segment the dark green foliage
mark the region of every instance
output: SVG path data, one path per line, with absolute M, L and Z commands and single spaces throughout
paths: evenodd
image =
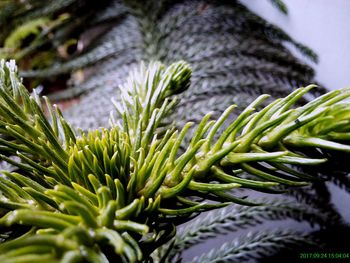
M 279 0 L 270 0 L 272 4 L 273 4 L 282 12 L 286 14 L 288 13 L 288 9 L 284 3 L 283 1 Z
M 225 234 L 258 225 L 267 220 L 280 220 L 292 218 L 297 221 L 305 221 L 311 224 L 323 225 L 327 224 L 328 217 L 321 214 L 320 212 L 313 208 L 296 204 L 292 201 L 287 199 L 277 199 L 272 201 L 262 200 L 257 201 L 265 205 L 251 207 L 247 206 L 239 206 L 229 207 L 216 211 L 209 212 L 206 216 L 198 219 L 184 227 L 181 227 L 178 232 L 173 250 L 180 252 L 196 244 L 202 243 L 207 239 L 214 238 L 219 234 Z
M 219 249 L 213 249 L 209 252 L 199 257 L 194 258 L 192 262 L 204 263 L 205 262 L 243 262 L 253 258 L 257 260 L 270 255 L 282 249 L 292 250 L 294 246 L 299 246 L 303 244 L 312 244 L 316 247 L 316 243 L 311 238 L 304 235 L 304 234 L 289 230 L 276 230 L 274 231 L 262 231 L 249 233 L 248 235 L 228 243 L 223 244 Z
M 308 49 L 293 40 L 280 30 L 254 15 L 235 1 L 157 1 L 115 1 L 94 7 L 94 19 L 90 19 L 89 12 L 81 16 L 81 10 L 91 10 L 90 1 L 58 1 L 47 6 L 40 2 L 29 13 L 33 19 L 39 13 L 43 16 L 62 14 L 68 10 L 70 19 L 59 27 L 68 34 L 54 33 L 62 38 L 61 43 L 73 38 L 84 44 L 84 48 L 50 67 L 37 71 L 23 72 L 23 76 L 46 77 L 66 73 L 83 68 L 87 69 L 87 74 L 83 81 L 73 79 L 71 88 L 51 97 L 59 99 L 75 97 L 83 93 L 91 92 L 86 96 L 82 96 L 79 105 L 68 111 L 67 116 L 74 124 L 84 129 L 106 126 L 111 108 L 109 101 L 110 96 L 127 73 L 135 67 L 135 62 L 159 59 L 169 64 L 177 60 L 184 59 L 190 63 L 194 71 L 191 89 L 184 93 L 179 109 L 172 118 L 178 122 L 180 127 L 187 121 L 194 120 L 198 121 L 202 115 L 213 110 L 215 118 L 234 102 L 242 109 L 250 103 L 253 97 L 265 93 L 278 97 L 287 95 L 292 89 L 310 82 L 313 73 L 310 68 L 296 60 L 282 45 L 283 41 L 294 43 L 302 51 L 314 57 Z M 85 29 L 78 35 L 69 32 L 77 32 L 82 23 Z M 100 33 L 98 37 L 89 36 L 96 31 Z M 273 1 L 280 7 L 284 6 L 281 1 Z M 194 107 L 198 111 L 188 111 L 189 107 Z M 74 25 L 76 29 L 68 30 L 68 26 Z M 104 20 L 103 28 L 99 27 Z

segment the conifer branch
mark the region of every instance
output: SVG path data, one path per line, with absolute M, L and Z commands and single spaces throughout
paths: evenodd
M 232 262 L 242 262 L 251 259 L 259 259 L 270 255 L 282 249 L 291 249 L 296 246 L 304 244 L 312 245 L 316 246 L 316 243 L 305 235 L 289 230 L 277 230 L 272 232 L 268 231 L 251 232 L 247 234 L 247 236 L 235 240 L 231 242 L 224 243 L 219 249 L 213 249 L 209 252 L 195 258 L 190 262 L 210 263 L 227 261 Z
M 307 221 L 311 226 L 318 225 L 324 225 L 328 222 L 328 217 L 321 214 L 317 209 L 300 204 L 294 205 L 290 200 L 276 199 L 271 201 L 265 200 L 261 200 L 257 202 L 264 205 L 251 207 L 247 206 L 241 206 L 229 207 L 215 211 L 209 212 L 205 217 L 201 217 L 197 219 L 192 223 L 184 227 L 180 228 L 177 234 L 175 243 L 172 250 L 172 254 L 178 252 L 184 251 L 191 246 L 201 243 L 208 239 L 216 237 L 219 234 L 227 234 L 242 229 L 244 229 L 261 224 L 264 220 L 281 220 L 290 218 L 299 221 Z
M 57 108 L 53 109 L 47 99 L 47 115 L 37 95 L 30 96 L 18 79 L 14 62 L 2 62 L 0 71 L 1 149 L 5 154 L 0 155 L 1 159 L 16 165 L 21 169 L 17 172 L 3 171 L 0 181 L 2 215 L 0 225 L 4 227 L 19 225 L 34 227 L 21 238 L 3 243 L 0 247 L 1 254 L 14 260 L 29 259 L 34 253 L 37 258 L 73 258 L 104 262 L 107 250 L 112 249 L 118 259 L 127 262 L 136 262 L 147 258 L 153 251 L 173 238 L 176 232 L 175 226 L 204 211 L 215 209 L 233 203 L 252 205 L 259 205 L 234 196 L 233 189 L 242 187 L 262 191 L 273 191 L 277 185 L 303 186 L 316 179 L 313 175 L 293 171 L 292 166 L 312 166 L 326 162 L 329 155 L 313 158 L 297 148 L 306 144 L 295 140 L 302 136 L 310 148 L 330 149 L 340 152 L 348 152 L 347 123 L 349 108 L 344 100 L 350 96 L 348 89 L 331 92 L 300 107 L 292 108 L 297 101 L 314 86 L 299 89 L 285 98 L 274 101 L 259 111 L 254 110 L 267 96 L 260 96 L 223 130 L 222 126 L 236 106 L 229 107 L 217 120 L 210 120 L 210 113 L 202 118 L 184 152 L 180 152 L 180 146 L 192 123 L 188 123 L 179 131 L 171 127 L 163 126 L 164 131 L 156 135 L 164 117 L 174 110 L 176 100 L 173 95 L 182 91 L 189 86 L 191 70 L 185 62 L 175 63 L 166 68 L 160 63 L 150 64 L 148 68 L 142 65 L 138 72 L 132 74 L 122 89 L 121 104 L 115 104 L 123 123 L 114 125 L 109 129 L 101 129 L 76 135 Z M 249 179 L 240 176 L 239 170 L 248 172 L 256 177 Z M 335 118 L 339 125 L 329 126 L 329 118 Z M 13 249 L 23 247 L 23 252 L 13 254 Z M 339 142 L 327 135 L 336 132 Z M 12 161 L 11 155 L 19 157 L 22 161 Z M 205 197 L 201 202 L 192 197 Z M 257 218 L 252 217 L 250 222 L 256 222 Z M 301 216 L 305 216 L 310 212 L 306 211 Z

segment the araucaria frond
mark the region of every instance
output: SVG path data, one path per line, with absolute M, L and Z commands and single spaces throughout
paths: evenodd
M 186 62 L 181 61 L 166 67 L 160 63 L 152 63 L 146 67 L 142 64 L 138 71 L 132 74 L 121 88 L 121 101 L 115 103 L 119 118 L 111 121 L 112 127 L 78 134 L 66 121 L 57 107 L 52 107 L 46 98 L 44 106 L 39 96 L 29 94 L 18 78 L 14 62 L 0 61 L 0 141 L 1 159 L 20 168 L 15 172 L 3 171 L 0 178 L 1 210 L 0 226 L 6 229 L 20 225 L 25 226 L 17 236 L 1 235 L 0 260 L 22 261 L 103 262 L 113 261 L 136 262 L 149 259 L 151 253 L 174 237 L 177 225 L 202 212 L 235 203 L 249 205 L 259 204 L 235 196 L 234 189 L 243 187 L 260 191 L 277 191 L 280 184 L 289 187 L 304 186 L 317 179 L 316 175 L 294 171 L 293 166 L 310 166 L 325 163 L 330 155 L 321 153 L 328 150 L 348 153 L 350 104 L 344 100 L 350 96 L 350 91 L 346 89 L 330 92 L 300 107 L 292 108 L 297 100 L 315 86 L 300 88 L 288 96 L 274 101 L 259 111 L 254 110 L 268 95 L 260 96 L 223 129 L 223 123 L 227 121 L 235 106 L 231 106 L 216 120 L 210 120 L 210 114 L 205 115 L 196 128 L 184 152 L 179 149 L 192 123 L 187 123 L 181 130 L 164 123 L 164 118 L 174 111 L 178 100 L 176 94 L 186 89 L 190 85 L 191 69 Z M 308 155 L 307 147 L 319 149 L 321 155 L 317 158 Z M 289 236 L 287 232 L 275 233 L 274 242 Z M 250 179 L 239 176 L 243 170 L 254 177 Z M 223 248 L 224 254 L 230 256 L 235 250 Z M 270 242 L 271 237 L 265 236 L 266 242 Z M 217 256 L 211 253 L 208 258 Z

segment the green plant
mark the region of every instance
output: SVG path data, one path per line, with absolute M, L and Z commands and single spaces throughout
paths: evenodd
M 197 123 L 189 128 L 181 146 L 182 152 L 189 145 L 195 128 L 210 110 L 213 119 L 217 119 L 232 103 L 238 105 L 218 132 L 216 137 L 260 94 L 267 93 L 272 96 L 261 103 L 258 111 L 279 97 L 287 96 L 295 87 L 314 82 L 312 69 L 294 58 L 284 46 L 286 41 L 314 60 L 318 57 L 309 49 L 294 40 L 281 30 L 255 15 L 238 2 L 233 0 L 155 1 L 112 0 L 99 2 L 80 0 L 61 0 L 48 2 L 41 0 L 20 1 L 0 1 L 0 47 L 18 28 L 22 28 L 43 17 L 50 20 L 49 27 L 39 27 L 39 35 L 27 33 L 26 37 L 18 40 L 20 46 L 15 52 L 6 53 L 6 57 L 16 56 L 26 87 L 30 89 L 40 82 L 44 87 L 43 93 L 48 93 L 64 83 L 67 75 L 71 76 L 69 88 L 56 94 L 49 94 L 49 98 L 57 100 L 74 98 L 75 106 L 69 109 L 62 108 L 65 118 L 76 127 L 85 130 L 108 126 L 109 113 L 113 108 L 109 97 L 114 96 L 117 104 L 121 103 L 118 87 L 129 72 L 135 70 L 141 60 L 147 61 L 160 60 L 168 65 L 178 60 L 186 60 L 193 68 L 192 85 L 182 93 L 180 103 L 157 131 L 161 135 L 173 121 L 179 130 L 189 121 Z M 279 186 L 258 190 L 270 193 L 285 193 L 282 200 L 268 201 L 265 206 L 241 207 L 242 211 L 222 210 L 224 217 L 218 217 L 219 209 L 211 213 L 211 223 L 215 228 L 196 228 L 207 224 L 205 218 L 199 217 L 191 229 L 191 222 L 180 234 L 190 228 L 189 233 L 194 232 L 196 236 L 187 236 L 186 249 L 209 238 L 214 238 L 226 228 L 234 229 L 236 219 L 252 224 L 277 219 L 298 219 L 314 225 L 313 231 L 321 225 L 322 233 L 338 233 L 342 237 L 346 236 L 343 230 L 334 229 L 344 224 L 343 219 L 332 203 L 329 186 L 337 186 L 349 192 L 350 184 L 346 162 L 347 154 L 343 152 L 338 154 L 332 150 L 321 151 L 312 147 L 302 147 L 307 155 L 322 159 L 325 155 L 329 161 L 315 166 L 303 166 L 302 170 L 295 166 L 287 170 L 300 176 L 311 175 L 327 179 L 332 183 L 316 180 L 310 187 L 295 188 Z M 269 233 L 276 238 L 268 240 L 262 234 L 253 235 L 257 241 L 253 251 L 249 243 L 242 240 L 238 255 L 233 251 L 229 260 L 241 262 L 241 256 L 257 258 L 256 252 L 278 251 L 293 244 L 280 241 L 271 228 Z M 181 258 L 181 246 L 172 240 L 151 256 L 159 259 L 170 245 L 174 245 L 168 258 Z M 307 99 L 302 98 L 294 105 L 299 107 L 315 96 L 326 93 L 324 88 L 310 89 Z M 304 242 L 300 241 L 304 234 L 288 233 L 284 229 L 283 234 L 295 244 Z M 254 192 L 241 187 L 235 189 L 235 197 L 244 197 Z M 1 169 L 15 171 L 16 167 L 0 161 Z M 24 228 L 10 227 L 12 237 L 18 235 Z M 235 170 L 240 178 L 257 179 L 246 173 Z M 281 0 L 272 0 L 282 11 L 286 9 Z M 336 243 L 340 238 L 330 240 L 327 236 L 326 245 Z M 290 206 L 288 202 L 297 202 L 297 207 Z M 288 221 L 282 227 L 289 228 Z M 334 249 L 339 249 L 339 245 L 334 245 Z M 306 234 L 310 230 L 302 229 Z M 1 136 L 6 140 L 9 136 Z M 305 242 L 311 237 L 306 236 Z M 9 153 L 3 153 L 7 158 Z M 246 225 L 240 224 L 241 229 Z
M 191 74 L 189 66 L 183 62 L 175 63 L 166 68 L 159 63 L 143 66 L 131 75 L 122 88 L 122 104 L 115 104 L 121 118 L 121 123 L 113 121 L 111 129 L 102 129 L 78 135 L 63 118 L 59 109 L 51 106 L 47 99 L 44 107 L 37 95 L 30 96 L 18 79 L 14 62 L 2 61 L 0 73 L 0 106 L 1 158 L 19 168 L 17 172 L 4 171 L 0 179 L 2 217 L 0 223 L 5 230 L 0 248 L 2 261 L 60 260 L 64 262 L 80 261 L 101 262 L 120 259 L 126 262 L 149 261 L 153 251 L 159 248 L 175 236 L 177 226 L 202 212 L 235 203 L 249 205 L 259 205 L 251 201 L 235 197 L 231 190 L 242 187 L 261 191 L 272 190 L 280 185 L 295 186 L 304 186 L 318 178 L 294 171 L 291 166 L 318 165 L 327 161 L 327 153 L 321 158 L 312 158 L 302 152 L 304 147 L 348 152 L 350 147 L 339 142 L 348 140 L 349 103 L 342 101 L 350 96 L 348 89 L 330 92 L 300 107 L 292 108 L 295 103 L 314 86 L 299 89 L 283 99 L 276 100 L 258 112 L 254 110 L 267 96 L 260 96 L 223 130 L 219 130 L 236 106 L 231 106 L 216 121 L 210 120 L 210 113 L 203 117 L 184 152 L 179 151 L 180 145 L 191 124 L 186 124 L 181 131 L 163 123 L 164 118 L 174 110 L 177 100 L 173 95 L 188 88 Z M 28 226 L 18 233 L 5 235 L 18 225 Z M 256 177 L 250 180 L 239 176 L 241 171 L 245 171 Z M 170 249 L 165 251 L 162 261 L 170 253 Z M 50 114 L 50 119 L 45 118 L 45 109 Z M 15 160 L 8 156 L 18 156 Z
M 0 12 L 0 24 L 4 28 L 0 35 L 1 46 L 16 28 L 40 17 L 47 17 L 54 21 L 59 20 L 52 29 L 41 33 L 38 39 L 22 45 L 21 51 L 8 56 L 17 56 L 23 78 L 44 84 L 45 92 L 51 92 L 51 85 L 46 81 L 71 75 L 68 89 L 49 95 L 54 100 L 68 99 L 81 96 L 82 100 L 77 107 L 70 109 L 67 115 L 71 122 L 84 129 L 106 126 L 110 109 L 108 96 L 99 96 L 100 93 L 111 94 L 118 86 L 125 75 L 142 60 L 149 61 L 158 60 L 168 64 L 181 60 L 186 60 L 192 65 L 196 73 L 193 77 L 193 82 L 199 82 L 183 95 L 181 108 L 186 108 L 186 101 L 195 101 L 199 110 L 207 111 L 212 110 L 218 115 L 234 101 L 242 109 L 249 104 L 248 101 L 263 93 L 267 93 L 277 98 L 289 94 L 291 88 L 312 82 L 313 70 L 297 60 L 282 46 L 283 41 L 295 46 L 305 55 L 316 61 L 317 57 L 310 49 L 295 41 L 281 30 L 254 15 L 236 1 L 164 1 L 110 0 L 101 1 L 98 5 L 86 0 L 61 0 L 53 2 L 28 0 L 24 2 L 16 1 L 4 5 Z M 202 103 L 206 94 L 216 97 L 222 107 L 213 104 Z M 287 11 L 281 0 L 272 0 L 282 10 Z M 94 105 L 94 111 L 90 112 L 89 108 L 95 100 L 96 95 L 100 97 L 99 102 Z M 178 122 L 187 117 L 179 110 L 176 117 Z M 34 60 L 39 61 L 37 69 L 30 63 Z M 62 15 L 67 18 L 62 21 L 58 19 Z M 76 42 L 76 48 L 68 43 Z

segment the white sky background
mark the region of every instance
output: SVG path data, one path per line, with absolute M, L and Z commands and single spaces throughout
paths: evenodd
M 315 70 L 316 74 L 315 78 L 317 82 L 329 89 L 338 89 L 350 86 L 350 0 L 283 0 L 287 6 L 289 12 L 287 16 L 283 14 L 272 5 L 270 1 L 262 0 L 239 0 L 243 3 L 251 10 L 267 20 L 281 28 L 297 41 L 313 49 L 319 55 L 319 63 L 315 64 L 307 61 Z M 297 57 L 302 58 L 300 55 L 293 52 Z

